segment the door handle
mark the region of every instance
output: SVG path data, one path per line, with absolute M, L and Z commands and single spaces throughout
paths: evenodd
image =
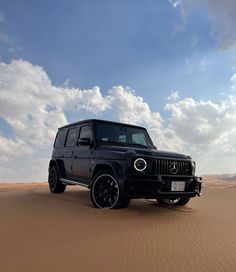
M 76 155 L 74 155 L 74 158 L 77 159 L 79 157 Z

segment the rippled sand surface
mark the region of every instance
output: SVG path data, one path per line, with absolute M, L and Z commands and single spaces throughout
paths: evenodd
M 204 188 L 203 197 L 194 199 L 185 207 L 176 208 L 159 206 L 155 201 L 147 200 L 133 200 L 128 209 L 116 210 L 99 210 L 92 207 L 89 198 L 89 191 L 78 187 L 69 188 L 63 195 L 54 195 L 48 192 L 47 184 L 0 184 L 0 270 L 4 272 L 13 271 L 35 271 L 61 271 L 76 272 L 97 271 L 101 272 L 142 271 L 154 272 L 161 271 L 236 271 L 236 188 Z

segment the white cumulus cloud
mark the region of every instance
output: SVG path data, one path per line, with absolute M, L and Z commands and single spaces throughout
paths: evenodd
M 234 74 L 231 78 L 232 85 L 232 89 L 236 89 L 236 74 Z
M 169 100 L 173 100 L 174 101 L 179 99 L 179 91 L 171 91 L 171 92 L 167 99 Z
M 166 109 L 171 112 L 170 123 L 171 126 L 178 136 L 180 138 L 185 142 L 193 145 L 197 144 L 206 145 L 218 144 L 221 139 L 225 139 L 230 134 L 233 132 L 236 132 L 236 99 L 234 98 L 229 99 L 221 104 L 217 104 L 210 101 L 196 101 L 191 98 L 186 98 L 182 100 L 175 103 L 167 104 Z
M 86 110 L 97 113 L 105 110 L 109 105 L 109 101 L 102 97 L 99 87 L 83 91 L 79 89 L 58 87 L 53 86 L 50 80 L 42 67 L 34 66 L 30 63 L 22 60 L 17 60 L 10 63 L 11 64 L 0 63 L 0 115 L 14 130 L 16 135 L 28 143 L 43 146 L 49 144 L 54 138 L 56 129 L 60 126 L 67 123 L 67 119 L 65 114 L 65 110 L 74 111 Z
M 217 103 L 210 101 L 200 101 L 189 98 L 180 99 L 178 92 L 172 92 L 165 108 L 165 117 L 161 115 L 159 111 L 152 111 L 147 103 L 141 96 L 137 96 L 134 90 L 121 86 L 117 86 L 110 89 L 107 94 L 102 93 L 99 87 L 83 90 L 67 85 L 63 87 L 54 85 L 43 68 L 22 60 L 14 60 L 8 64 L 0 62 L 0 116 L 9 126 L 13 132 L 13 136 L 7 137 L 3 128 L 0 128 L 0 181 L 12 180 L 19 181 L 46 180 L 48 163 L 55 135 L 58 127 L 64 125 L 70 121 L 69 116 L 73 116 L 73 120 L 80 120 L 85 112 L 89 113 L 91 117 L 117 120 L 123 122 L 141 125 L 147 127 L 158 149 L 165 149 L 190 154 L 199 161 L 200 172 L 208 173 L 217 171 L 224 172 L 234 172 L 233 157 L 236 161 L 236 96 L 225 97 L 224 101 Z
M 163 121 L 159 112 L 152 112 L 150 109 L 148 104 L 144 101 L 142 97 L 136 96 L 134 91 L 133 91 L 128 88 L 124 89 L 121 85 L 120 86 L 114 87 L 109 91 L 111 104 L 113 108 L 116 112 L 117 117 L 119 121 L 127 123 L 131 123 L 139 125 L 144 125 L 151 128 L 151 127 L 160 128 Z

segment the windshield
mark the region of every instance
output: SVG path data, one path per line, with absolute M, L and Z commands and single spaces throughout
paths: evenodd
M 96 142 L 99 144 L 116 145 L 125 146 L 129 146 L 147 148 L 155 148 L 146 130 L 142 128 L 138 128 L 126 125 L 101 122 L 97 122 L 96 125 Z

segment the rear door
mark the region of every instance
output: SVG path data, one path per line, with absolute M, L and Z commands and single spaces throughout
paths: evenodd
M 74 179 L 75 179 L 86 184 L 89 184 L 91 176 L 91 160 L 93 152 L 93 149 L 91 145 L 89 146 L 82 145 L 78 143 L 78 140 L 82 138 L 89 138 L 92 143 L 93 139 L 92 126 L 90 122 L 89 123 L 85 123 L 81 125 L 79 133 L 77 142 L 74 149 L 73 162 L 73 171 Z
M 77 127 L 72 127 L 68 129 L 65 145 L 63 154 L 64 158 L 63 158 L 65 169 L 65 178 L 71 179 L 73 175 L 72 161 L 74 150 L 74 148 L 76 141 L 78 133 L 78 131 Z

